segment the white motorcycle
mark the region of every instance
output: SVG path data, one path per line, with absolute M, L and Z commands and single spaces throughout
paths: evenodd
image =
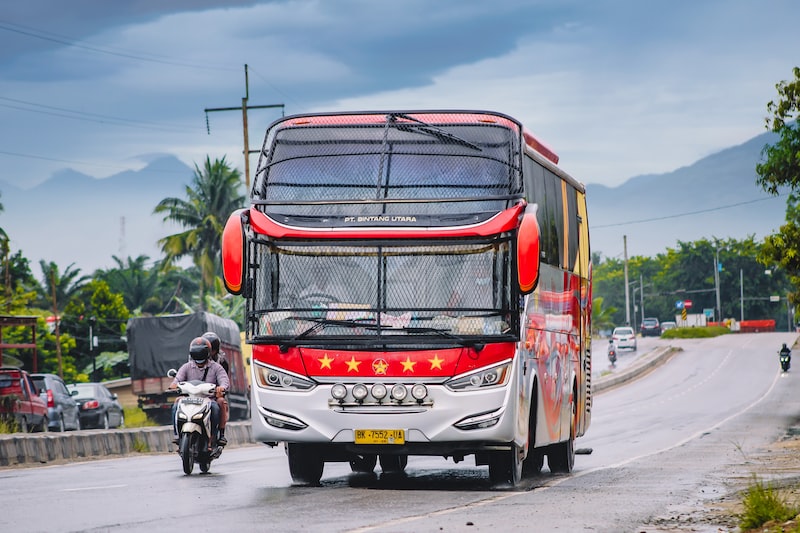
M 182 397 L 177 400 L 177 407 L 175 411 L 175 425 L 179 438 L 178 451 L 181 456 L 184 474 L 191 475 L 195 463 L 199 464 L 201 472 L 205 473 L 209 471 L 211 462 L 220 456 L 223 448 L 217 445 L 212 448 L 211 443 L 211 405 L 216 388 L 215 384 L 194 380 L 183 382 L 178 382 L 177 387 Z M 170 370 L 168 374 L 173 378 L 175 370 Z

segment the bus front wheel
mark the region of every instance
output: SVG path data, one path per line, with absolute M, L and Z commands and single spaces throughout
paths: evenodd
M 286 448 L 288 459 L 290 474 L 295 483 L 305 485 L 318 485 L 322 476 L 324 465 L 324 461 L 321 455 L 320 450 L 311 445 L 296 443 L 287 443 Z
M 505 485 L 516 486 L 519 482 L 522 476 L 523 462 L 523 450 L 515 444 L 511 444 L 511 450 L 491 452 L 488 463 L 490 479 L 493 485 Z

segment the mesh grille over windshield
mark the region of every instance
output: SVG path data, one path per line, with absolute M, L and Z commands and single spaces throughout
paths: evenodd
M 521 196 L 521 125 L 504 115 L 446 112 L 421 112 L 417 113 L 358 114 L 289 117 L 271 126 L 265 141 L 253 188 L 253 203 L 270 216 L 281 215 L 319 217 L 352 213 L 354 203 L 362 215 L 403 214 L 421 215 L 465 212 L 496 212 L 507 207 L 510 201 Z

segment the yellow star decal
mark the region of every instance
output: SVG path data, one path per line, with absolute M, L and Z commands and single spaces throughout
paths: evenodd
M 403 372 L 414 372 L 414 366 L 416 363 L 416 361 L 411 361 L 409 357 L 407 355 L 407 359 L 404 361 L 400 361 L 403 366 Z
M 361 361 L 356 361 L 354 357 L 355 356 L 352 356 L 350 361 L 346 361 L 346 363 L 348 367 L 348 372 L 354 371 L 357 372 L 359 371 L 359 368 L 358 368 L 361 363 Z
M 436 354 L 433 359 L 431 359 L 427 360 L 431 363 L 431 370 L 436 369 L 442 370 L 442 366 L 441 365 L 444 361 L 445 360 L 441 359 L 438 358 L 438 354 Z
M 319 361 L 321 366 L 319 367 L 322 369 L 326 368 L 331 369 L 331 363 L 335 360 L 331 358 L 330 359 L 326 353 L 323 358 L 317 360 Z

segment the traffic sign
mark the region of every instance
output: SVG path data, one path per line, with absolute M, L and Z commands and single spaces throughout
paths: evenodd
M 676 307 L 676 309 L 683 309 L 684 307 L 684 303 L 682 300 L 678 300 L 675 305 Z
M 687 318 L 687 312 L 686 308 L 683 308 L 681 311 L 681 317 L 684 322 Z
M 689 309 L 687 308 L 691 308 L 693 304 L 691 300 L 684 300 L 683 302 L 684 308 Z

